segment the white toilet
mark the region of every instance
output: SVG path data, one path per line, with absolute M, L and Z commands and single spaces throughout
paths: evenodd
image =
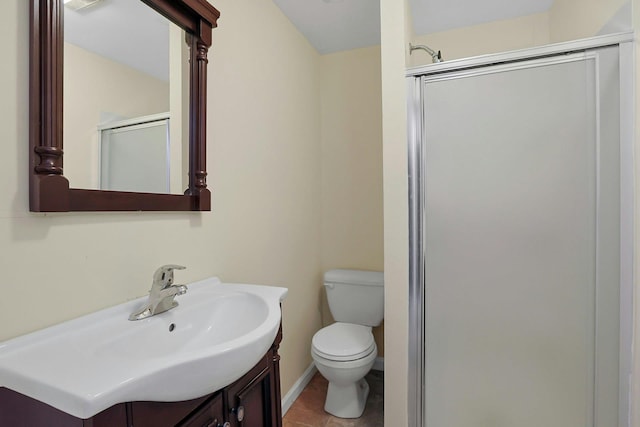
M 332 270 L 325 273 L 324 282 L 329 307 L 336 323 L 322 329 L 313 336 L 311 353 L 316 366 L 322 375 L 329 381 L 329 385 L 324 410 L 338 418 L 359 418 L 363 413 L 369 391 L 369 386 L 364 377 L 371 369 L 377 356 L 377 349 L 372 332 L 372 327 L 380 325 L 384 315 L 384 302 L 383 273 L 378 272 L 351 270 Z

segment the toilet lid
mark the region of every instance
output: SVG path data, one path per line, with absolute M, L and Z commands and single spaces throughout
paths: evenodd
M 313 336 L 312 345 L 315 352 L 320 356 L 327 359 L 339 361 L 352 360 L 356 360 L 366 356 L 374 350 L 375 346 L 373 335 L 371 332 L 371 327 L 347 323 L 338 322 L 322 329 Z

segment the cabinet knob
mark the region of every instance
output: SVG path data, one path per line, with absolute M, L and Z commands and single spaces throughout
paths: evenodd
M 241 422 L 243 421 L 245 413 L 244 408 L 243 406 L 239 406 L 236 408 L 234 408 L 230 411 L 235 414 L 238 421 Z

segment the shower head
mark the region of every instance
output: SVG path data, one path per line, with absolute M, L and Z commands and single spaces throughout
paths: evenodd
M 432 58 L 433 63 L 438 63 L 443 61 L 441 52 L 439 49 L 437 52 L 425 45 L 414 45 L 410 43 L 409 45 L 410 49 L 410 54 L 415 50 L 424 50 L 430 54 Z

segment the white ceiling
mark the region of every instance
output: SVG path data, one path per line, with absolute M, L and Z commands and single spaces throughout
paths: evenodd
M 379 0 L 272 0 L 276 4 L 298 29 L 321 54 L 329 53 L 356 48 L 378 45 L 380 41 L 380 11 Z M 499 20 L 509 19 L 547 11 L 555 0 L 410 0 L 411 14 L 413 19 L 414 31 L 417 35 L 421 35 Z
M 106 57 L 156 77 L 165 81 L 169 81 L 169 28 L 170 22 L 165 18 L 140 1 L 122 0 L 104 0 L 96 5 L 74 11 L 65 6 L 64 25 L 64 36 L 66 41 L 102 56 Z

